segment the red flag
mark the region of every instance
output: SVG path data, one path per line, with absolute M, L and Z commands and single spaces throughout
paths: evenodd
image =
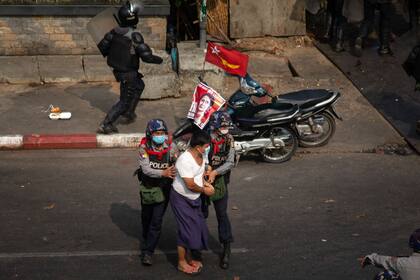
M 207 52 L 205 57 L 205 61 L 207 61 L 223 69 L 228 73 L 244 77 L 246 75 L 249 58 L 249 56 L 238 51 L 226 48 L 222 46 L 209 42 L 207 48 Z

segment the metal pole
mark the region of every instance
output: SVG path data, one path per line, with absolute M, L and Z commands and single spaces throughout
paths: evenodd
M 207 32 L 206 34 L 207 24 L 207 17 L 206 4 L 206 0 L 202 0 L 201 4 L 200 15 L 200 48 L 204 49 L 205 47 L 206 49 Z

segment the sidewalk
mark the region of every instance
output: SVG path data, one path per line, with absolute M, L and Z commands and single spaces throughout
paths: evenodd
M 118 98 L 118 84 L 112 82 L 58 83 L 42 85 L 12 84 L 3 84 L 0 90 L 0 135 L 0 149 L 10 148 L 5 142 L 15 141 L 13 148 L 79 148 L 73 141 L 80 134 L 88 140 L 80 144 L 80 148 L 101 147 L 135 147 L 144 130 L 147 121 L 152 118 L 162 118 L 167 122 L 171 131 L 175 130 L 181 119 L 185 118 L 191 101 L 192 90 L 197 82 L 197 77 L 202 66 L 201 54 L 196 52 L 197 59 L 181 59 L 182 69 L 191 69 L 183 72 L 177 82 L 178 87 L 176 98 L 168 98 L 153 100 L 144 100 L 140 102 L 136 112 L 139 117 L 135 123 L 128 125 L 118 125 L 120 134 L 109 136 L 96 136 L 95 131 L 107 112 Z M 259 82 L 271 84 L 275 94 L 307 88 L 328 88 L 338 90 L 343 94 L 337 105 L 337 110 L 344 119 L 343 123 L 338 120 L 336 134 L 327 146 L 315 149 L 306 149 L 301 151 L 310 152 L 352 152 L 375 151 L 378 147 L 389 144 L 405 145 L 405 141 L 371 105 L 342 73 L 314 47 L 289 48 L 285 51 L 286 57 L 279 57 L 257 52 L 251 53 L 250 72 Z M 238 86 L 237 79 L 225 76 L 218 70 L 208 66 L 205 80 L 227 99 Z M 53 121 L 48 119 L 48 114 L 44 112 L 50 104 L 61 107 L 63 111 L 71 111 L 72 119 Z M 166 89 L 156 87 L 146 80 L 146 91 L 153 92 L 155 96 L 165 96 L 161 91 Z M 16 137 L 6 138 L 7 135 L 19 135 Z M 57 138 L 67 142 L 59 144 Z M 103 144 L 102 140 L 113 144 Z M 44 146 L 38 143 L 49 142 Z
M 416 132 L 416 123 L 420 118 L 420 93 L 414 91 L 415 79 L 407 76 L 401 65 L 408 56 L 412 48 L 415 44 L 415 34 L 413 31 L 407 33 L 397 39 L 391 46 L 394 52 L 394 56 L 386 57 L 380 57 L 377 53 L 377 45 L 369 46 L 364 49 L 363 56 L 359 58 L 352 56 L 349 52 L 351 46 L 346 46 L 347 51 L 339 53 L 333 52 L 328 44 L 317 44 L 324 54 L 330 58 L 341 70 L 360 90 L 369 101 L 405 138 L 416 150 L 420 152 L 420 136 Z

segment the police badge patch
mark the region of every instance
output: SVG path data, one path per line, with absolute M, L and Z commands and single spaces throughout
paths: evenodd
M 141 151 L 140 153 L 140 157 L 144 159 L 148 158 L 148 155 L 146 151 Z

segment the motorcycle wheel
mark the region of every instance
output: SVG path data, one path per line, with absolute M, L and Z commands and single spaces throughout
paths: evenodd
M 322 116 L 325 120 L 325 121 L 322 125 L 323 129 L 322 133 L 314 133 L 309 135 L 303 136 L 299 136 L 299 146 L 309 148 L 314 147 L 318 147 L 323 146 L 327 144 L 334 134 L 336 129 L 336 125 L 334 117 L 329 113 L 324 111 L 319 115 L 315 115 L 315 119 L 318 116 Z
M 288 139 L 284 141 L 285 145 L 284 147 L 268 148 L 263 149 L 261 153 L 264 161 L 271 163 L 281 163 L 290 160 L 295 153 L 298 146 L 298 141 L 296 136 L 292 129 L 284 127 L 277 127 L 270 130 L 270 136 L 288 136 Z

